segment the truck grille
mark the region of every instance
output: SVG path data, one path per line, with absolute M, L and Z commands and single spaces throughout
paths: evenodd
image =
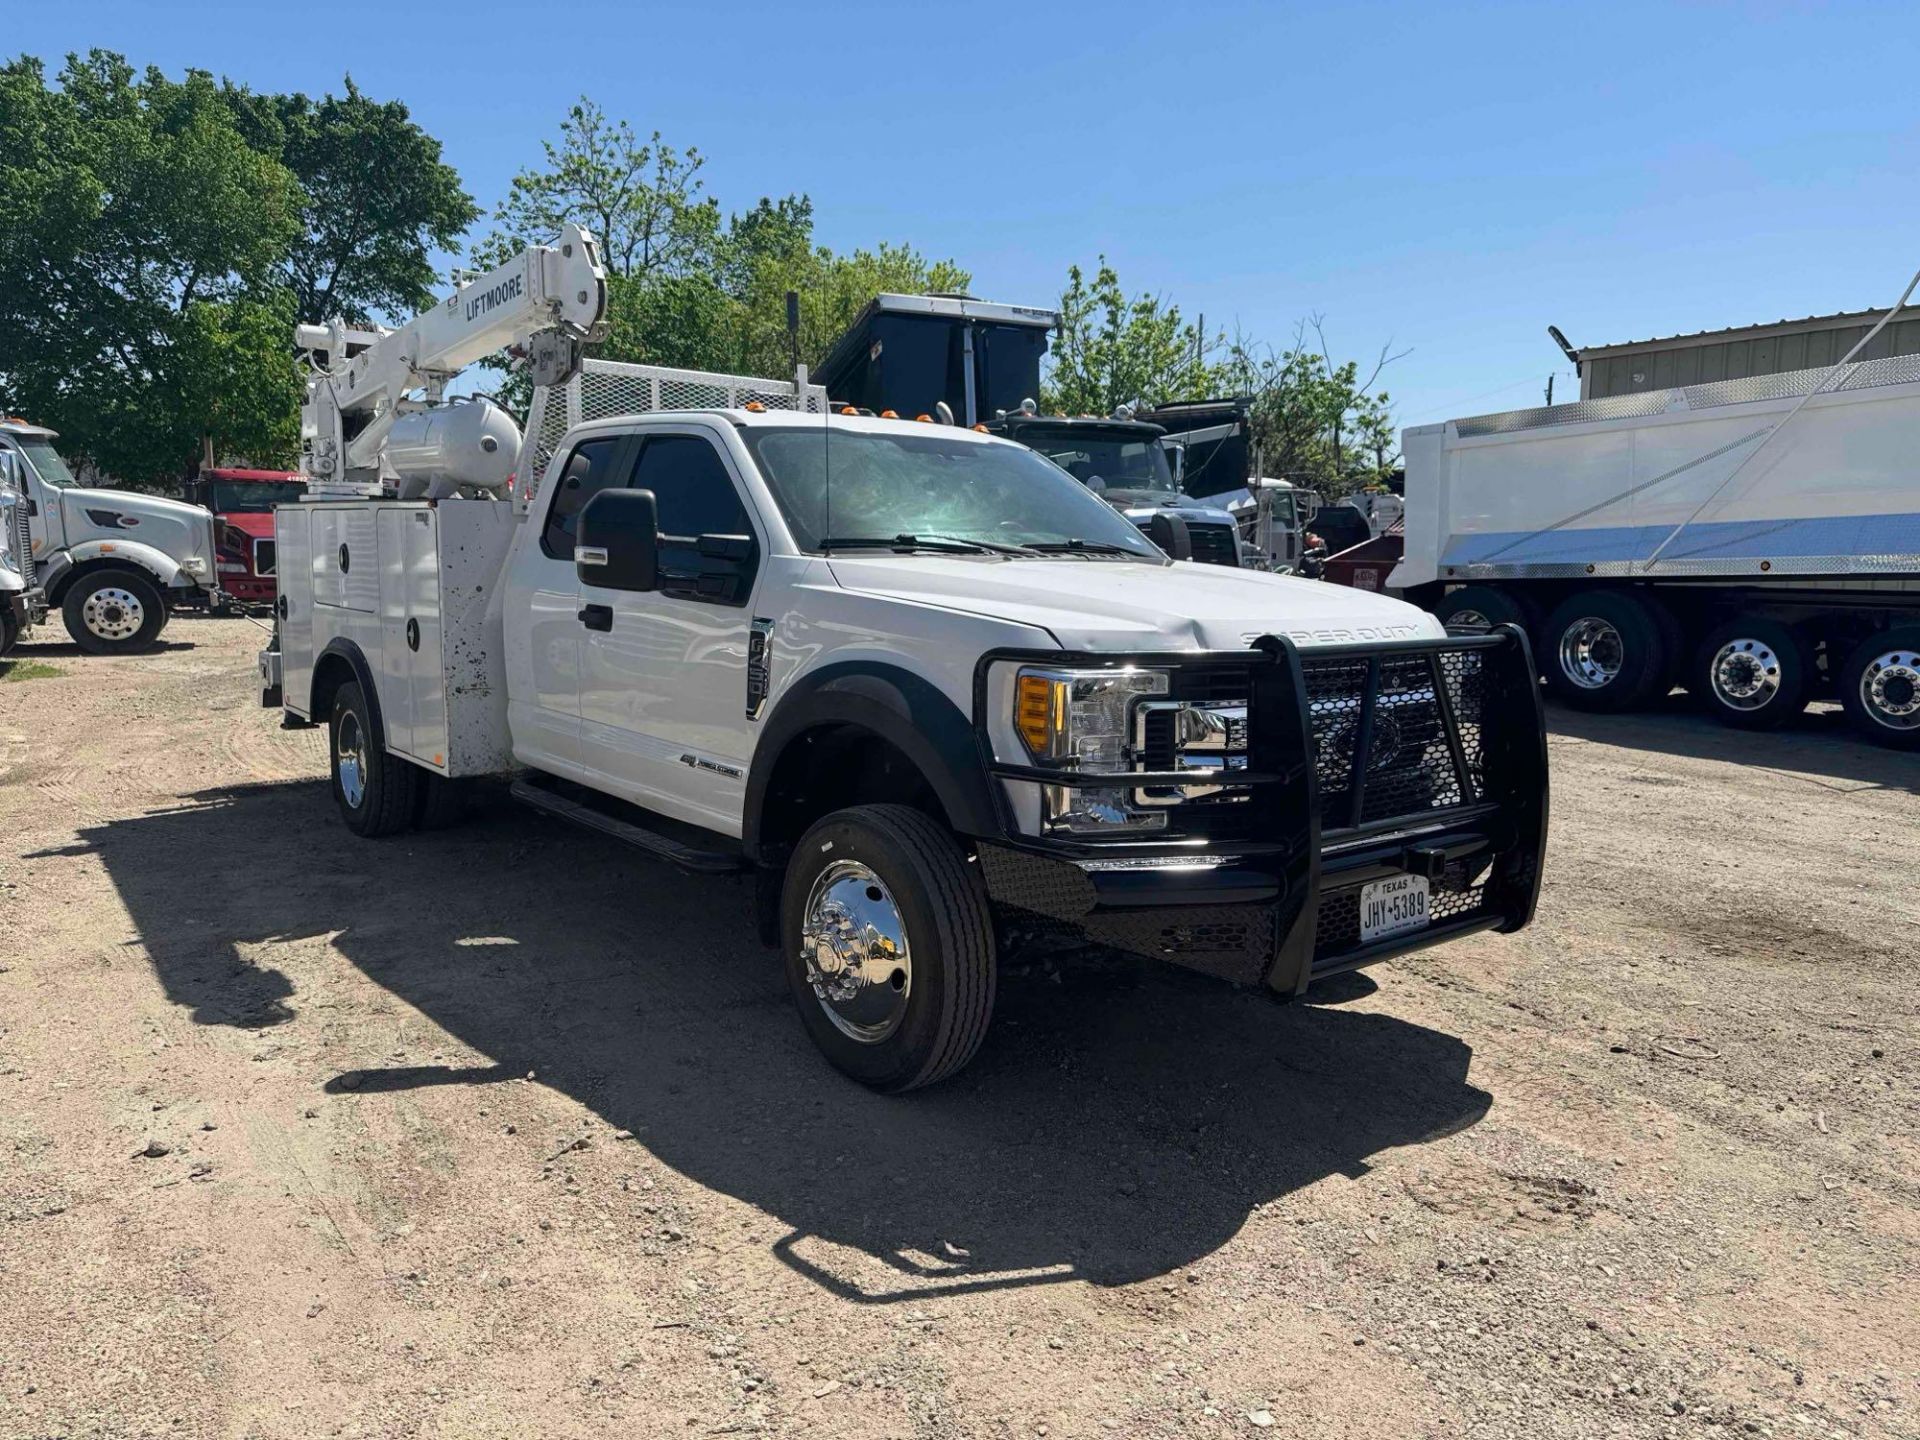
M 256 538 L 253 545 L 254 573 L 259 576 L 269 576 L 275 574 L 276 548 L 276 540 L 265 538 Z
M 1237 566 L 1238 560 L 1234 526 L 1227 524 L 1206 524 L 1189 522 L 1188 529 L 1191 546 L 1191 557 L 1194 562 Z
M 1439 649 L 1433 651 L 1302 659 L 1324 827 L 1330 832 L 1477 803 L 1484 798 L 1481 726 L 1485 689 L 1480 652 Z M 1355 757 L 1365 734 L 1364 764 Z
M 1438 647 L 1430 650 L 1392 651 L 1375 656 L 1349 651 L 1322 659 L 1303 651 L 1301 661 L 1323 830 L 1330 834 L 1477 804 L 1486 800 L 1482 732 L 1486 690 L 1482 652 Z M 1248 766 L 1247 709 L 1252 677 L 1245 667 L 1227 666 L 1175 672 L 1172 699 L 1219 713 L 1227 735 L 1218 788 L 1171 807 L 1169 819 L 1176 833 L 1191 834 L 1199 826 L 1214 840 L 1234 838 L 1243 827 L 1236 820 L 1251 821 L 1251 786 L 1231 784 L 1235 770 Z M 1166 772 L 1181 767 L 1177 712 L 1170 707 L 1148 710 L 1142 717 L 1134 763 L 1141 771 Z M 1355 756 L 1363 728 L 1367 732 L 1365 765 L 1356 767 Z
M 8 513 L 11 517 L 13 530 L 12 547 L 19 571 L 30 589 L 35 581 L 28 507 L 23 497 Z

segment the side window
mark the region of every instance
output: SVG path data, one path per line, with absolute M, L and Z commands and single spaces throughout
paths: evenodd
M 542 550 L 551 558 L 571 560 L 579 513 L 591 498 L 601 490 L 620 483 L 613 464 L 629 436 L 598 437 L 581 442 L 569 457 L 551 501 L 541 539 Z
M 701 436 L 659 435 L 646 439 L 630 484 L 632 488 L 653 490 L 657 500 L 660 535 L 659 565 L 663 591 L 726 603 L 744 604 L 751 586 L 757 550 L 748 514 L 725 464 L 712 443 Z M 746 537 L 746 551 L 733 555 L 702 554 L 696 542 L 700 536 Z

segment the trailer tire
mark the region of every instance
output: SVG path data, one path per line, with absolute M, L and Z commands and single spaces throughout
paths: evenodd
M 150 649 L 169 619 L 164 594 L 148 575 L 131 569 L 107 568 L 83 574 L 68 587 L 62 601 L 62 617 L 74 643 L 86 653 L 105 656 L 137 653 Z
M 1619 712 L 1644 703 L 1666 675 L 1667 658 L 1662 634 L 1648 604 L 1632 594 L 1595 590 L 1574 594 L 1555 608 L 1545 627 L 1542 664 L 1548 684 L 1561 699 L 1576 708 L 1599 712 Z
M 1690 667 L 1691 652 L 1688 647 L 1686 629 L 1672 607 L 1656 596 L 1648 595 L 1643 600 L 1660 633 L 1666 659 L 1665 671 L 1654 686 L 1655 697 L 1663 697 L 1675 688 L 1690 689 L 1695 680 Z
M 1778 728 L 1803 712 L 1808 698 L 1812 664 L 1806 647 L 1789 627 L 1773 620 L 1740 618 L 1714 628 L 1696 650 L 1687 683 L 1706 711 L 1721 723 L 1736 728 L 1757 730 Z
M 1839 679 L 1840 699 L 1850 722 L 1859 733 L 1875 742 L 1901 749 L 1920 749 L 1920 626 L 1900 626 L 1867 637 L 1856 645 L 1841 668 Z
M 975 1053 L 989 1025 L 995 993 L 996 953 L 992 915 L 978 869 L 947 826 L 908 806 L 863 805 L 832 813 L 814 824 L 800 840 L 788 864 L 781 899 L 780 937 L 790 989 L 808 1035 L 836 1068 L 873 1089 L 894 1094 L 932 1084 L 960 1070 Z M 835 933 L 842 939 L 836 947 L 825 943 Z
M 1449 629 L 1483 632 L 1504 624 L 1517 624 L 1532 637 L 1537 634 L 1540 618 L 1537 608 L 1529 598 L 1497 586 L 1469 585 L 1452 591 L 1441 598 L 1433 612 Z
M 351 680 L 341 685 L 335 693 L 329 724 L 330 773 L 333 796 L 348 829 L 365 839 L 391 835 L 407 829 L 412 821 L 420 771 L 411 763 L 388 753 L 360 684 Z

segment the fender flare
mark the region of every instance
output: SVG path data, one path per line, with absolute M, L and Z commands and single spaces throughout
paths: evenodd
M 801 677 L 777 702 L 756 745 L 745 792 L 742 840 L 747 855 L 758 856 L 767 790 L 783 753 L 799 735 L 823 725 L 851 725 L 868 731 L 896 747 L 924 775 L 955 831 L 979 838 L 1001 833 L 992 787 L 971 719 L 946 694 L 924 678 L 899 666 L 873 661 L 850 661 L 827 666 Z
M 379 693 L 374 680 L 374 672 L 359 645 L 350 639 L 335 637 L 314 657 L 308 696 L 308 719 L 316 725 L 327 725 L 331 716 L 317 713 L 318 683 L 324 671 L 331 668 L 326 662 L 335 659 L 344 661 L 359 685 L 367 702 L 368 716 L 373 732 L 371 740 L 381 752 L 385 751 L 384 724 Z
M 89 539 L 62 551 L 67 563 L 49 580 L 49 604 L 58 604 L 71 584 L 83 575 L 108 567 L 119 566 L 144 570 L 166 590 L 188 587 L 198 583 L 188 577 L 175 559 L 158 548 L 138 541 Z

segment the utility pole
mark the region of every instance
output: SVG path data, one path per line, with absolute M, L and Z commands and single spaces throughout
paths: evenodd
M 1551 372 L 1547 379 L 1545 397 L 1545 402 L 1548 407 L 1553 406 L 1554 382 L 1555 377 Z

